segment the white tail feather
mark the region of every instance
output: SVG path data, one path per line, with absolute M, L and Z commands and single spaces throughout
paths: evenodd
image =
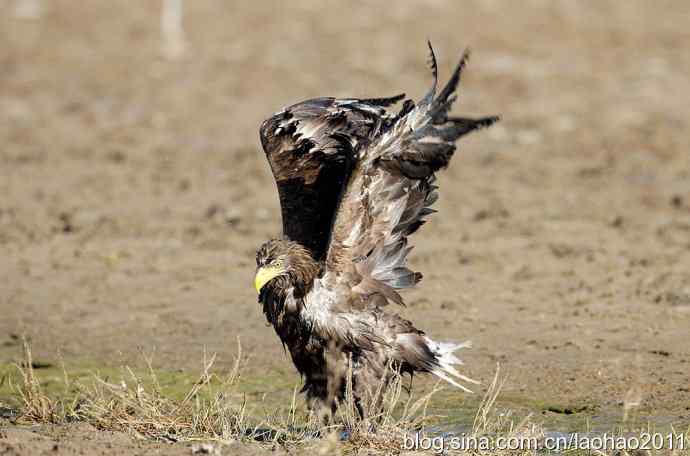
M 437 365 L 435 368 L 430 370 L 431 373 L 466 392 L 472 393 L 472 391 L 456 381 L 461 380 L 465 382 L 476 384 L 481 383 L 460 373 L 454 366 L 463 364 L 461 360 L 455 356 L 454 352 L 462 348 L 470 348 L 472 342 L 468 341 L 458 344 L 443 342 L 437 342 L 425 336 L 425 341 L 428 347 L 436 355 Z

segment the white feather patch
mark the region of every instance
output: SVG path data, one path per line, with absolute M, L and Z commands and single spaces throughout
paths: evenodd
M 471 342 L 468 341 L 458 344 L 446 342 L 436 342 L 428 337 L 424 337 L 426 343 L 428 347 L 436 356 L 438 364 L 436 368 L 431 370 L 431 373 L 464 391 L 472 393 L 468 388 L 460 384 L 457 380 L 475 384 L 481 383 L 460 373 L 454 366 L 463 364 L 461 360 L 453 353 L 459 349 L 471 347 Z

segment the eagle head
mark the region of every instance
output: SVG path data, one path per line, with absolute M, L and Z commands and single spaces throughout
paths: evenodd
M 265 286 L 272 288 L 282 296 L 290 287 L 294 288 L 294 293 L 301 297 L 310 289 L 318 273 L 319 267 L 309 250 L 297 242 L 281 239 L 274 239 L 266 242 L 258 249 L 256 257 L 257 269 L 254 282 L 255 289 L 260 295 Z

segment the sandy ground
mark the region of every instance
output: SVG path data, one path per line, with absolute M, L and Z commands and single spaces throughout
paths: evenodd
M 442 76 L 447 75 L 463 46 L 474 50 L 455 112 L 503 115 L 501 125 L 465 140 L 450 169 L 440 176 L 439 213 L 415 236 L 412 266 L 426 275 L 419 289 L 408 293 L 404 314 L 437 339 L 473 340 L 475 348 L 465 354 L 468 375 L 489 382 L 498 362 L 507 378 L 503 401 L 549 415 L 538 403 L 585 405 L 592 415 L 622 415 L 625 403 L 654 423 L 690 423 L 690 148 L 688 100 L 690 93 L 690 5 L 686 2 L 504 2 L 500 1 L 368 3 L 188 1 L 185 19 L 189 53 L 178 62 L 161 59 L 157 3 L 49 1 L 40 20 L 20 20 L 11 15 L 11 2 L 0 2 L 0 362 L 9 363 L 19 356 L 18 335 L 27 334 L 38 358 L 55 361 L 59 349 L 66 363 L 115 366 L 136 361 L 140 349 L 156 352 L 155 363 L 164 369 L 198 370 L 204 349 L 219 354 L 219 367 L 230 365 L 238 335 L 248 356 L 245 378 L 264 382 L 266 393 L 288 394 L 298 379 L 271 328 L 265 325 L 252 285 L 255 247 L 281 229 L 276 191 L 258 141 L 258 124 L 281 106 L 319 95 L 373 97 L 405 92 L 418 98 L 428 87 L 425 40 L 430 37 L 437 48 Z M 23 455 L 49 444 L 25 430 L 10 429 L 13 435 L 0 438 L 0 452 Z M 111 442 L 131 454 L 140 450 L 117 437 Z

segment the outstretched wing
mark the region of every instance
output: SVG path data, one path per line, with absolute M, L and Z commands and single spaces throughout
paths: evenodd
M 306 101 L 286 108 L 264 121 L 260 129 L 261 142 L 277 184 L 281 207 L 284 236 L 309 248 L 317 260 L 324 258 L 336 207 L 346 182 L 357 159 L 357 151 L 369 144 L 370 139 L 383 129 L 387 128 L 392 119 L 386 112 L 384 108 L 404 98 L 402 94 L 394 97 L 377 99 L 347 99 L 319 98 Z
M 421 279 L 422 275 L 407 268 L 406 261 L 409 252 L 408 237 L 422 225 L 426 216 L 434 212 L 431 207 L 437 197 L 434 173 L 447 166 L 456 148 L 455 142 L 464 135 L 497 122 L 498 117 L 487 117 L 475 119 L 447 116 L 454 99 L 461 73 L 468 60 L 468 52 L 464 53 L 446 86 L 436 95 L 437 67 L 433 50 L 429 44 L 433 84 L 431 89 L 417 105 L 408 100 L 399 116 L 361 152 L 338 208 L 326 260 L 326 271 L 322 283 L 329 288 L 342 290 L 347 285 L 351 290 L 350 302 L 381 305 L 391 301 L 404 304 L 397 290 L 414 286 Z

